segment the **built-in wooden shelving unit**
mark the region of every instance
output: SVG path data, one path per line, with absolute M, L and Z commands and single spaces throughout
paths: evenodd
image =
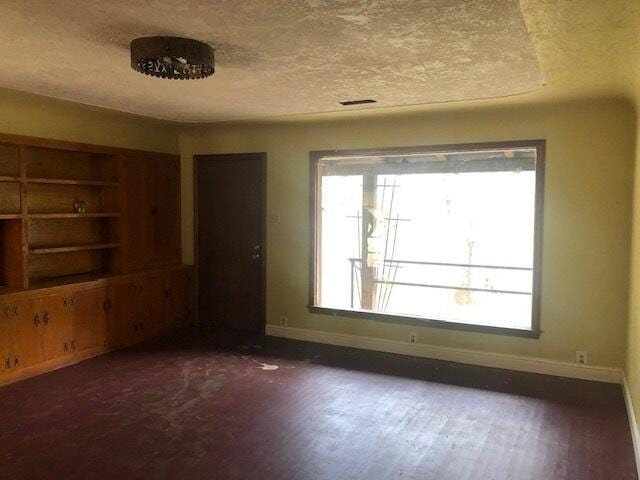
M 0 288 L 21 288 L 80 275 L 104 275 L 121 272 L 121 159 L 118 154 L 76 150 L 69 147 L 0 143 L 0 237 L 1 241 L 0 270 Z

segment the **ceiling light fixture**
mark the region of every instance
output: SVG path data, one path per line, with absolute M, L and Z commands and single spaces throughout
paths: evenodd
M 144 74 L 162 78 L 183 80 L 188 79 L 199 79 L 211 76 L 214 72 L 214 49 L 206 43 L 195 40 L 179 37 L 155 36 L 139 38 L 132 41 L 130 46 L 131 54 L 131 67 L 136 71 Z

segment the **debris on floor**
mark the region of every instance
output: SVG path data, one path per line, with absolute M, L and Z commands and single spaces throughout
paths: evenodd
M 256 361 L 257 360 L 252 360 L 259 365 L 262 370 L 269 371 L 277 370 L 280 367 L 277 365 L 273 365 Z

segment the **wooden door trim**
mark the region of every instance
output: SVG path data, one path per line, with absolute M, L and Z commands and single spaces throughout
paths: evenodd
M 251 160 L 260 160 L 263 190 L 262 195 L 262 220 L 261 239 L 262 251 L 261 274 L 262 286 L 260 294 L 261 299 L 260 306 L 260 319 L 261 327 L 259 333 L 265 335 L 266 325 L 267 252 L 267 167 L 268 157 L 267 152 L 251 152 L 247 153 L 211 154 L 199 154 L 193 156 L 193 188 L 194 234 L 193 238 L 194 246 L 195 305 L 195 323 L 200 324 L 200 315 L 199 308 L 200 304 L 199 259 L 199 194 L 198 190 L 199 178 L 199 162 L 206 161 L 227 160 L 232 159 L 236 161 Z

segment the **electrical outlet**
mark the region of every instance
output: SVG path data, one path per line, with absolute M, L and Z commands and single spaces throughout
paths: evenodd
M 288 322 L 288 317 L 284 315 L 281 315 L 279 320 L 280 324 L 280 326 L 287 326 Z
M 586 351 L 576 351 L 576 363 L 580 364 L 585 365 L 588 363 L 588 355 Z
M 417 334 L 415 332 L 411 332 L 410 334 L 409 332 L 409 342 L 412 343 L 416 343 L 417 341 Z

